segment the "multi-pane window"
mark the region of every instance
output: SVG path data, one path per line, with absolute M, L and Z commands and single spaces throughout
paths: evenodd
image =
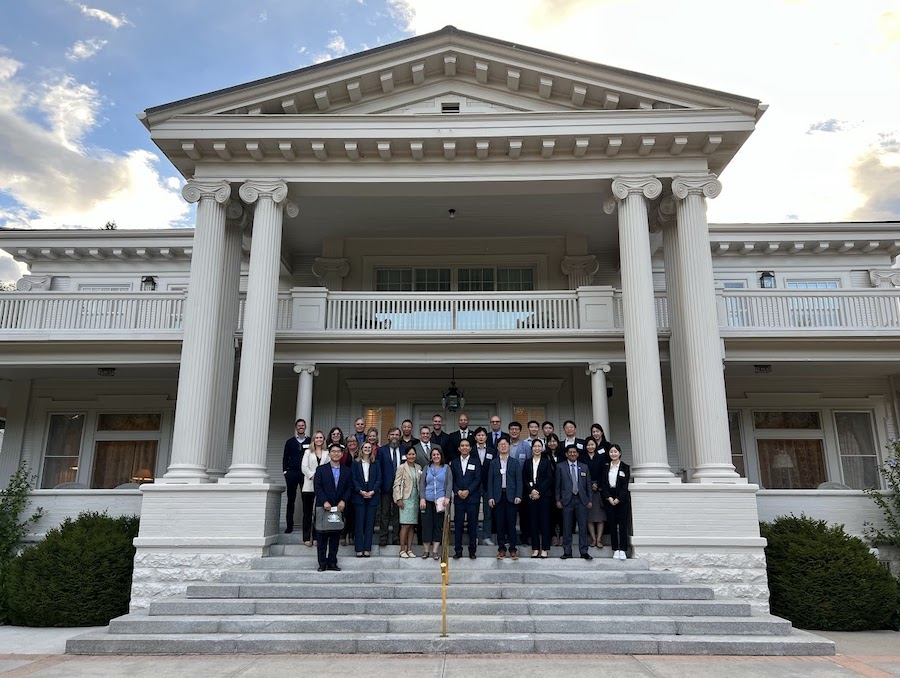
M 457 270 L 457 289 L 460 291 L 494 291 L 494 280 L 495 268 L 461 268 Z
M 871 413 L 862 411 L 853 412 L 835 411 L 834 416 L 844 484 L 854 489 L 863 489 L 877 487 L 879 483 L 877 452 L 873 429 Z
M 497 291 L 529 291 L 534 290 L 534 270 L 531 268 L 497 268 Z
M 820 484 L 828 480 L 825 452 L 824 435 L 820 413 L 816 411 L 754 411 L 753 416 L 761 484 L 768 489 L 815 489 Z
M 835 280 L 801 280 L 797 281 L 787 281 L 787 289 L 808 290 L 814 290 L 839 289 L 839 281 Z
M 112 489 L 124 484 L 152 482 L 155 476 L 162 415 L 158 413 L 99 413 L 97 420 L 97 430 L 95 436 L 95 451 L 93 469 L 91 476 L 91 487 L 95 489 Z
M 75 482 L 77 477 L 79 458 L 85 422 L 85 413 L 75 414 L 50 414 L 47 442 L 44 453 L 44 462 L 41 485 L 41 489 L 51 489 L 63 483 Z
M 547 420 L 545 404 L 513 404 L 513 420 L 522 424 L 524 437 L 527 437 L 527 422 L 531 420 L 535 420 L 539 422 L 543 422 Z
M 128 292 L 132 290 L 132 284 L 124 283 L 119 284 L 115 283 L 111 283 L 107 284 L 78 284 L 78 291 L 95 292 Z
M 741 421 L 740 411 L 734 410 L 729 410 L 728 414 L 729 430 L 731 446 L 731 459 L 737 473 L 742 477 L 746 477 L 746 473 L 741 432 Z
M 388 292 L 391 291 L 412 291 L 412 269 L 378 269 L 376 272 L 376 291 Z
M 447 268 L 405 268 L 392 267 L 375 269 L 375 290 L 381 292 L 432 291 L 460 291 L 465 292 L 488 291 L 530 291 L 535 289 L 534 269 L 529 267 L 461 267 L 453 269 Z
M 446 269 L 430 268 L 428 269 L 414 269 L 414 276 L 415 284 L 414 289 L 417 291 L 451 291 L 451 269 Z

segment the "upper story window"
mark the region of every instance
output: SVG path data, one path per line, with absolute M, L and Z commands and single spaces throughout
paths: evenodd
M 787 283 L 787 289 L 808 290 L 817 290 L 838 289 L 840 286 L 840 281 L 836 280 L 789 280 Z
M 530 268 L 498 267 L 462 267 L 458 268 L 380 268 L 375 270 L 375 290 L 382 292 L 425 291 L 460 291 L 464 292 L 479 291 L 527 291 L 534 290 L 534 270 Z
M 460 113 L 460 102 L 442 102 L 441 105 L 441 113 L 444 114 Z
M 717 280 L 716 283 L 721 285 L 725 289 L 747 289 L 747 280 Z
M 113 283 L 101 284 L 78 284 L 78 291 L 95 292 L 128 292 L 132 290 L 132 285 L 128 283 Z

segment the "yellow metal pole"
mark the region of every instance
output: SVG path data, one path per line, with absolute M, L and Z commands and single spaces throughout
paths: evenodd
M 447 588 L 449 584 L 449 541 L 450 521 L 449 517 L 450 507 L 449 502 L 445 511 L 441 550 L 441 560 L 440 564 L 442 585 L 441 589 L 442 595 L 442 632 L 441 637 L 448 638 L 447 629 Z

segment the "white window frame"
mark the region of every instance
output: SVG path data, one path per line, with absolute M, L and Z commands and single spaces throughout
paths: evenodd
M 133 283 L 111 283 L 78 283 L 77 291 L 82 292 L 107 292 L 111 293 L 118 292 L 129 292 L 133 291 Z
M 423 270 L 433 270 L 450 269 L 450 292 L 459 292 L 459 272 L 463 269 L 492 269 L 494 273 L 494 290 L 484 290 L 488 292 L 495 292 L 498 284 L 498 269 L 530 269 L 533 273 L 534 289 L 524 291 L 538 291 L 537 270 L 535 266 L 510 264 L 505 263 L 500 265 L 492 265 L 474 264 L 449 266 L 445 265 L 423 266 L 378 266 L 372 269 L 372 290 L 377 292 L 377 273 L 381 270 L 408 270 L 412 272 L 412 292 L 426 292 L 426 290 L 416 290 L 416 271 Z
M 813 278 L 785 278 L 784 285 L 784 289 L 792 289 L 800 291 L 806 290 L 826 292 L 833 289 L 842 289 L 842 280 L 839 278 L 819 277 Z M 808 283 L 815 283 L 834 284 L 835 287 L 812 288 L 802 287 L 790 287 L 794 285 L 810 284 Z
M 869 422 L 875 448 L 874 453 L 876 473 L 882 462 L 882 450 L 879 444 L 878 430 L 875 424 L 875 418 L 876 414 L 872 409 L 858 408 L 847 408 L 835 407 L 830 410 L 831 425 L 833 430 L 835 453 L 837 457 L 837 466 L 840 472 L 841 483 L 849 486 L 844 477 L 842 460 L 844 455 L 841 454 L 840 443 L 838 437 L 837 422 L 836 415 L 840 413 L 863 413 L 869 415 Z M 883 489 L 884 485 L 884 480 L 878 472 L 876 488 Z M 856 455 L 846 455 L 849 456 L 858 456 Z
M 368 287 L 365 291 L 376 291 L 376 270 L 386 268 L 400 269 L 405 268 L 415 269 L 420 268 L 449 268 L 451 272 L 451 291 L 457 291 L 457 268 L 531 268 L 534 272 L 534 291 L 545 291 L 550 289 L 549 264 L 549 255 L 513 254 L 499 262 L 496 255 L 468 255 L 462 254 L 447 257 L 424 256 L 416 258 L 416 265 L 410 265 L 410 255 L 375 255 L 362 257 L 362 284 Z

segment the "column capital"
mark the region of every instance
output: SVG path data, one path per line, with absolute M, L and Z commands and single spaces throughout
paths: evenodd
M 249 180 L 244 182 L 239 189 L 239 194 L 242 200 L 248 204 L 256 202 L 260 196 L 268 196 L 277 204 L 283 202 L 287 197 L 288 186 L 282 179 L 263 179 L 261 180 Z
M 608 373 L 611 371 L 611 367 L 610 363 L 606 362 L 595 362 L 589 363 L 585 373 L 586 375 L 590 375 L 599 372 Z
M 708 175 L 675 177 L 672 182 L 672 190 L 675 197 L 679 200 L 683 200 L 689 195 L 699 195 L 706 198 L 715 198 L 720 194 L 722 187 L 715 174 Z
M 315 363 L 303 363 L 299 362 L 294 364 L 293 371 L 298 374 L 306 373 L 317 377 L 319 373 L 316 367 Z
M 342 278 L 348 276 L 350 269 L 349 260 L 345 258 L 322 258 L 320 257 L 315 259 L 314 263 L 312 267 L 312 272 L 320 279 L 331 273 L 337 274 Z
M 197 203 L 203 198 L 213 198 L 219 203 L 224 203 L 230 198 L 232 190 L 229 182 L 225 180 L 202 180 L 190 179 L 182 189 L 182 195 L 185 200 L 190 203 Z
M 595 255 L 581 255 L 579 256 L 566 256 L 562 259 L 561 266 L 562 272 L 566 275 L 578 274 L 593 275 L 599 268 L 599 263 Z
M 604 213 L 608 215 L 612 215 L 616 210 L 618 206 L 618 200 L 613 196 L 605 199 L 603 203 L 603 209 Z
M 612 191 L 614 196 L 619 200 L 623 200 L 630 195 L 639 194 L 648 199 L 654 199 L 660 196 L 662 189 L 662 185 L 659 179 L 653 176 L 647 175 L 641 176 L 620 176 L 615 178 L 612 183 Z

